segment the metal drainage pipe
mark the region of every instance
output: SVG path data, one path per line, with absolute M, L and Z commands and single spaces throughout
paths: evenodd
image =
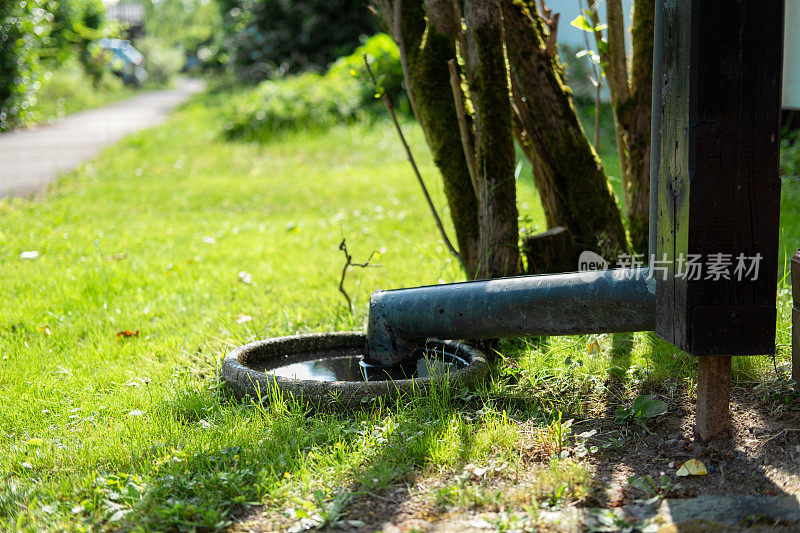
M 430 339 L 451 340 L 530 336 L 545 336 L 642 331 L 653 330 L 655 321 L 655 283 L 647 268 L 634 268 L 505 278 L 375 292 L 371 295 L 367 333 L 367 351 L 365 359 L 370 364 L 393 365 L 401 362 Z

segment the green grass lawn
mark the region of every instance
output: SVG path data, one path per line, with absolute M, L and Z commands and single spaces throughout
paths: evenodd
M 0 316 L 0 530 L 169 529 L 220 529 L 256 504 L 281 529 L 311 515 L 333 523 L 353 502 L 414 480 L 448 478 L 436 493 L 437 502 L 500 502 L 532 509 L 541 503 L 580 501 L 590 486 L 589 473 L 579 460 L 557 456 L 566 430 L 559 420 L 595 414 L 604 407 L 597 402 L 610 367 L 623 365 L 629 396 L 692 380 L 694 361 L 647 334 L 637 334 L 630 360 L 587 356 L 587 346 L 596 340 L 603 355 L 612 353 L 611 335 L 504 342 L 488 383 L 477 393 L 442 389 L 430 399 L 413 398 L 351 414 L 313 413 L 287 398 L 262 406 L 233 402 L 217 380 L 217 364 L 229 348 L 256 339 L 300 332 L 359 329 L 363 326 L 371 290 L 461 280 L 461 274 L 443 248 L 391 126 L 385 121 L 286 136 L 266 145 L 225 142 L 217 113 L 226 93 L 196 97 L 161 128 L 135 135 L 64 178 L 41 199 L 0 201 L 0 285 L 4 290 Z M 457 475 L 468 464 L 487 466 L 497 471 L 539 471 L 504 494 L 485 494 Z M 338 245 L 344 237 L 357 262 L 376 250 L 375 268 L 351 271 L 346 283 L 357 310 L 351 317 L 337 288 L 343 257 Z M 435 201 L 444 210 L 445 200 L 419 129 L 405 125 Z M 784 196 L 782 247 L 796 247 L 800 200 L 794 180 Z M 519 208 L 542 230 L 545 224 L 528 170 L 520 177 Z M 773 379 L 772 362 L 763 357 L 736 360 L 736 377 L 742 382 Z M 788 358 L 788 293 L 780 292 L 779 363 Z M 553 458 L 522 467 L 519 450 L 532 439 Z M 38 251 L 37 259 L 21 259 L 25 251 Z M 241 282 L 241 271 L 252 275 L 252 283 Z

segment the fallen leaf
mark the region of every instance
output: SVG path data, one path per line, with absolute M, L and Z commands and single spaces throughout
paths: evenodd
M 116 333 L 116 337 L 117 339 L 134 337 L 135 338 L 139 336 L 139 330 L 137 329 L 132 331 L 130 330 L 123 330 Z
M 601 352 L 600 346 L 598 341 L 596 340 L 587 345 L 587 353 L 591 355 L 599 355 Z
M 696 459 L 689 459 L 680 467 L 676 473 L 676 476 L 682 477 L 693 476 L 698 476 L 707 475 L 707 471 L 705 465 L 700 461 Z
M 242 313 L 237 316 L 237 320 L 235 321 L 239 324 L 242 324 L 253 320 L 253 317 L 244 313 Z
M 36 259 L 40 256 L 38 251 L 23 251 L 20 255 L 20 259 L 27 260 L 31 260 Z

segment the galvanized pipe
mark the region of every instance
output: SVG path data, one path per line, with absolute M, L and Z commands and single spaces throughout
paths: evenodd
M 365 359 L 372 364 L 392 365 L 402 362 L 428 339 L 453 340 L 529 336 L 544 336 L 641 331 L 653 330 L 655 320 L 655 283 L 647 268 L 633 268 L 559 274 L 515 277 L 375 292 L 371 295 L 367 337 L 367 353 Z

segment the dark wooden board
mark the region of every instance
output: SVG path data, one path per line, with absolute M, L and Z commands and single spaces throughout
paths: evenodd
M 653 139 L 660 144 L 653 167 L 656 190 L 657 223 L 654 250 L 656 260 L 666 259 L 666 276 L 656 272 L 657 294 L 656 333 L 680 348 L 695 355 L 750 355 L 774 353 L 780 192 L 779 161 L 784 0 L 657 0 L 661 34 L 655 63 L 662 67 L 655 77 L 661 127 Z M 701 279 L 691 280 L 678 276 L 681 259 L 697 253 L 706 267 L 713 254 L 731 254 L 730 279 L 707 280 L 705 268 Z M 749 258 L 760 254 L 758 277 L 737 280 L 734 270 L 739 253 Z

